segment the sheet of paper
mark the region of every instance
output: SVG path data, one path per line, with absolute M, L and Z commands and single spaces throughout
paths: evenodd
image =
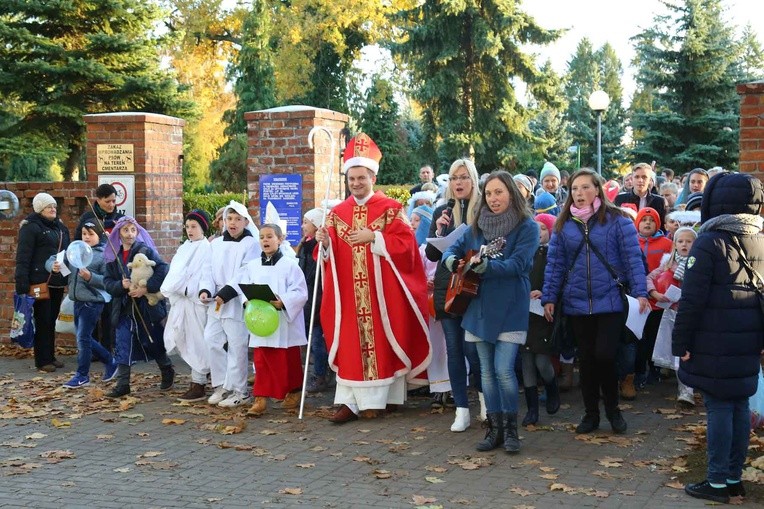
M 650 310 L 644 313 L 640 313 L 639 308 L 639 302 L 637 299 L 627 295 L 628 305 L 629 307 L 626 325 L 635 335 L 638 339 L 642 339 L 645 324 Z
M 656 306 L 663 309 L 667 309 L 671 307 L 675 303 L 679 301 L 681 297 L 681 289 L 674 285 L 670 285 L 666 292 L 664 294 L 671 302 L 660 302 L 656 303 Z
M 56 255 L 56 261 L 58 261 L 60 266 L 59 267 L 60 274 L 66 278 L 71 272 L 68 267 L 64 262 L 66 250 L 63 250 Z
M 465 230 L 469 228 L 467 224 L 462 224 L 445 237 L 439 237 L 427 238 L 426 241 L 431 245 L 443 253 L 461 237 Z
M 541 303 L 541 299 L 530 299 L 530 310 L 529 308 L 530 313 L 532 313 L 537 315 L 544 316 L 544 309 Z

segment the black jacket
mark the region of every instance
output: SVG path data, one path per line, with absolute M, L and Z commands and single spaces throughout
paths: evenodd
M 733 233 L 718 223 L 719 219 L 731 218 L 722 214 L 759 214 L 764 197 L 761 182 L 747 175 L 737 174 L 720 174 L 711 179 L 704 192 L 702 211 L 704 226 L 690 253 L 682 287 L 682 293 L 673 332 L 672 350 L 674 355 L 681 356 L 690 351 L 690 360 L 680 362 L 679 378 L 683 383 L 722 399 L 738 399 L 750 397 L 756 392 L 761 352 L 764 347 L 764 316 L 747 271 L 742 267 L 738 244 L 742 247 L 750 263 L 759 274 L 764 274 L 764 234 L 750 232 L 746 234 Z
M 529 316 L 529 325 L 526 342 L 523 349 L 536 354 L 550 354 L 554 352 L 550 346 L 550 342 L 553 329 L 553 324 L 544 317 L 531 313 Z M 548 245 L 540 245 L 534 256 L 532 269 L 530 275 L 530 286 L 531 290 L 542 290 L 544 285 L 544 274 L 547 261 Z
M 111 213 L 105 213 L 99 208 L 97 204 L 94 204 L 94 209 L 98 214 L 98 218 L 104 229 L 104 234 L 106 237 L 110 233 L 117 221 L 119 219 L 125 215 L 116 209 Z M 81 240 L 81 231 L 83 224 L 89 221 L 97 224 L 98 222 L 94 220 L 96 216 L 91 209 L 82 214 L 79 220 L 74 236 L 75 240 Z
M 314 285 L 316 276 L 317 264 L 313 257 L 314 250 L 318 244 L 314 237 L 309 240 L 303 240 L 298 247 L 297 254 L 298 264 L 302 271 L 306 280 L 308 291 L 308 300 L 304 307 L 304 314 L 306 333 L 310 323 L 310 314 L 314 292 Z M 320 326 L 320 310 L 322 299 L 323 288 L 321 277 L 319 276 L 315 308 L 316 312 L 314 326 Z
M 21 295 L 28 292 L 31 285 L 46 282 L 50 276 L 50 287 L 66 287 L 66 278 L 59 273 L 51 275 L 45 268 L 45 264 L 49 257 L 68 247 L 70 240 L 69 232 L 65 225 L 57 218 L 53 221 L 49 221 L 37 213 L 32 213 L 22 223 L 18 238 L 15 275 L 16 293 Z
M 434 277 L 434 306 L 436 314 L 436 319 L 448 318 L 453 316 L 445 311 L 446 290 L 452 273 L 441 263 L 442 256 L 442 252 L 428 243 L 425 249 L 425 255 L 429 261 L 439 262 Z M 436 208 L 433 212 L 433 217 L 428 234 L 428 238 L 435 237 L 437 228 L 436 221 L 447 207 L 447 203 Z M 460 200 L 462 222 L 466 222 L 467 209 L 469 204 L 469 200 Z M 446 235 L 452 232 L 456 228 L 452 214 L 450 223 L 445 233 Z
M 665 232 L 665 199 L 660 195 L 649 193 L 646 200 L 646 206 L 655 209 L 658 213 L 661 220 L 661 230 Z M 640 198 L 632 190 L 627 192 L 624 192 L 617 195 L 614 201 L 615 205 L 620 206 L 625 203 L 633 203 L 639 210 Z
M 121 316 L 133 316 L 132 300 L 127 290 L 123 288 L 122 283 L 123 276 L 129 278 L 131 272 L 126 263 L 123 263 L 121 245 L 118 249 L 117 258 L 106 265 L 106 272 L 104 276 L 104 286 L 107 292 L 112 295 L 112 324 L 116 327 Z M 155 262 L 153 276 L 147 280 L 147 289 L 150 294 L 158 292 L 169 270 L 169 265 L 162 260 L 159 254 L 141 242 L 136 242 L 129 251 L 127 263 L 131 262 L 137 253 L 142 253 Z M 145 296 L 135 300 L 141 315 L 148 325 L 158 325 L 167 315 L 165 299 L 160 300 L 155 306 L 150 306 Z

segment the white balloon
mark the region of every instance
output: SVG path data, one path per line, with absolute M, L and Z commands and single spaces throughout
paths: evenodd
M 86 268 L 91 262 L 93 258 L 93 253 L 91 247 L 83 241 L 79 240 L 71 242 L 66 251 L 66 256 L 70 264 L 74 267 L 78 269 Z

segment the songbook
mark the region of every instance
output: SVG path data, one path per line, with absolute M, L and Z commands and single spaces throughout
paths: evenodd
M 240 289 L 248 300 L 262 300 L 266 302 L 269 302 L 277 300 L 277 296 L 273 292 L 269 285 L 265 284 L 239 284 Z

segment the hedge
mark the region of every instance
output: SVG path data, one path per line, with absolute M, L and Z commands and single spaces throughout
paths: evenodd
M 214 216 L 218 209 L 227 205 L 233 200 L 246 205 L 247 203 L 247 193 L 199 193 L 187 192 L 183 194 L 183 211 L 184 217 L 190 210 L 197 209 L 201 209 L 207 212 L 212 220 Z M 211 230 L 210 234 L 219 232 Z

